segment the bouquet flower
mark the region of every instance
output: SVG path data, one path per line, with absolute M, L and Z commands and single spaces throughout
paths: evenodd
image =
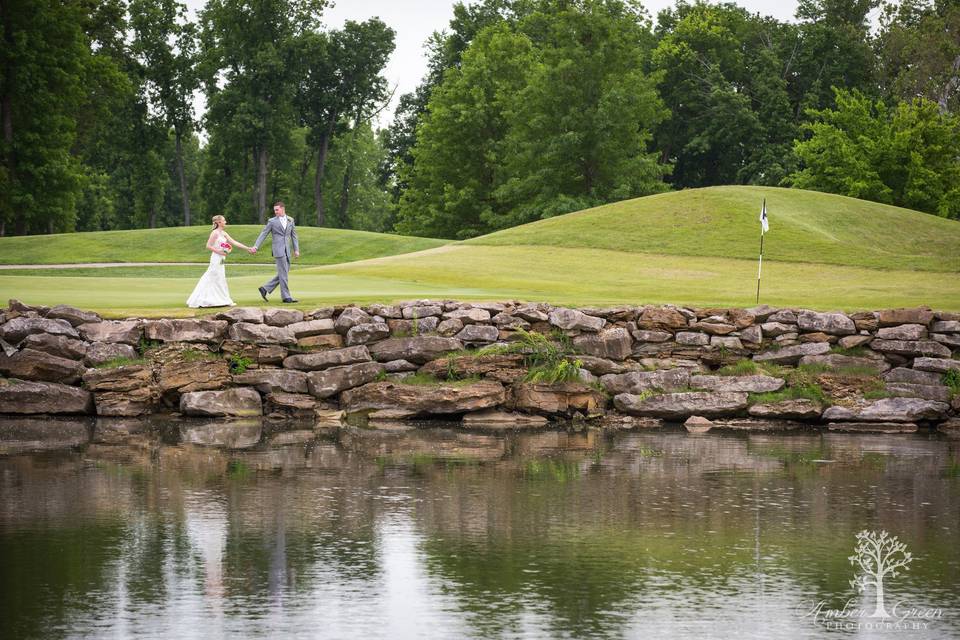
M 233 248 L 231 244 L 227 242 L 223 242 L 219 244 L 221 249 L 225 254 L 229 254 L 232 250 Z M 227 256 L 224 256 L 222 261 L 225 261 L 226 257 Z

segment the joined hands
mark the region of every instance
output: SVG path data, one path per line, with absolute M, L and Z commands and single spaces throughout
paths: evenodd
M 250 254 L 254 254 L 257 253 L 257 248 L 255 247 L 248 247 L 247 249 Z

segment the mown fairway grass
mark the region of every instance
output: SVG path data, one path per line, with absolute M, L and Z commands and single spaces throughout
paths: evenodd
M 41 264 L 119 262 L 206 262 L 210 257 L 205 245 L 212 226 L 201 226 L 50 235 L 0 238 L 0 264 Z M 302 265 L 325 265 L 412 252 L 443 245 L 449 241 L 359 231 L 297 226 L 301 255 L 298 263 Z M 255 256 L 239 250 L 230 256 L 230 262 L 236 264 L 271 263 L 269 239 Z M 226 230 L 234 239 L 246 245 L 253 245 L 262 227 L 253 225 L 229 226 Z
M 331 265 L 332 253 L 317 259 L 327 266 L 309 266 L 309 245 L 303 244 L 304 257 L 291 276 L 291 288 L 306 309 L 324 304 L 430 298 L 539 300 L 574 305 L 671 302 L 680 304 L 751 306 L 755 301 L 759 203 L 766 196 L 772 231 L 766 236 L 762 301 L 771 305 L 852 310 L 925 304 L 940 309 L 960 311 L 960 223 L 900 209 L 831 195 L 792 190 L 746 187 L 724 187 L 658 195 L 542 221 L 461 243 L 372 235 L 371 244 L 382 241 L 380 257 Z M 71 270 L 60 274 L 0 271 L 0 299 L 15 297 L 38 304 L 66 303 L 99 310 L 109 315 L 197 315 L 183 305 L 204 267 L 161 267 Z M 240 305 L 263 305 L 255 289 L 269 276 L 269 268 L 239 265 L 232 257 L 227 267 L 232 297 Z M 59 254 L 57 261 L 91 262 L 89 255 Z M 406 242 L 414 254 L 386 255 Z M 372 247 L 364 246 L 342 253 L 356 259 Z M 22 263 L 35 261 L 4 256 L 3 262 Z M 197 260 L 180 253 L 176 260 Z M 325 251 L 321 242 L 312 250 Z M 112 254 L 99 259 L 117 260 Z

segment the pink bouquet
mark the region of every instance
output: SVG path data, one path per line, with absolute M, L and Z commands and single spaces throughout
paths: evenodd
M 231 244 L 227 242 L 223 242 L 219 245 L 224 254 L 229 254 L 232 250 L 233 248 Z M 226 256 L 225 255 L 223 259 L 224 261 Z

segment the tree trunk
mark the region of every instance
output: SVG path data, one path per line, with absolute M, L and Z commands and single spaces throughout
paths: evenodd
M 176 151 L 177 169 L 179 177 L 183 208 L 184 222 L 184 226 L 190 226 L 191 222 L 191 216 L 188 191 L 185 174 L 181 140 L 182 140 L 182 135 L 180 131 L 176 129 Z
M 2 220 L 0 220 L 0 237 L 4 237 L 5 235 L 6 222 Z
M 13 149 L 14 131 L 12 109 L 12 88 L 15 74 L 14 65 L 10 62 L 9 58 L 3 73 L 3 81 L 0 85 L 0 118 L 5 151 L 2 160 L 7 169 L 7 186 L 14 184 L 16 163 Z M 10 17 L 9 2 L 5 0 L 0 0 L 0 20 L 3 24 L 3 34 L 5 47 L 11 52 L 16 50 Z M 0 222 L 0 236 L 5 235 L 5 222 Z M 16 228 L 21 224 L 18 218 Z M 7 212 L 0 211 L 1 216 Z M 13 211 L 8 212 L 12 216 Z
M 325 164 L 329 146 L 329 135 L 324 135 L 321 141 L 318 156 L 314 184 L 314 192 L 316 215 L 316 224 L 321 227 L 325 225 L 326 221 L 323 194 L 323 182 L 325 171 Z
M 342 228 L 351 228 L 347 221 L 347 214 L 349 205 L 350 185 L 352 177 L 353 161 L 353 151 L 351 146 L 347 163 L 345 167 L 344 172 L 339 202 L 338 219 Z
M 151 207 L 149 217 L 149 228 L 153 229 L 156 228 L 157 212 L 157 208 L 155 207 Z
M 265 223 L 265 215 L 267 207 L 266 201 L 267 197 L 266 188 L 268 168 L 268 152 L 266 148 L 260 148 L 259 153 L 257 175 L 257 186 L 258 200 L 257 204 L 258 210 L 258 221 L 261 225 Z
M 952 93 L 958 88 L 960 88 L 960 56 L 957 56 L 954 60 L 952 68 L 953 75 L 949 78 L 942 89 L 938 98 L 938 103 L 940 111 L 943 115 L 949 113 L 949 101 Z

